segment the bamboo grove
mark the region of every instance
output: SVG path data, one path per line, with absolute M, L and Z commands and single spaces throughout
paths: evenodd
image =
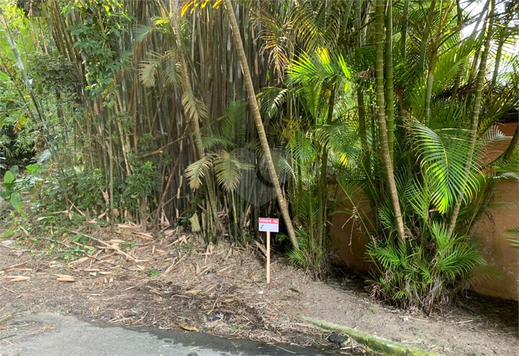
M 318 276 L 325 276 L 335 249 L 330 230 L 332 214 L 346 210 L 362 232 L 370 237 L 366 257 L 373 262 L 372 294 L 401 306 L 418 306 L 428 311 L 454 291 L 490 270 L 473 242 L 473 225 L 493 202 L 493 190 L 500 180 L 517 180 L 517 131 L 510 141 L 494 125 L 516 116 L 519 100 L 517 2 L 502 0 L 484 0 L 476 11 L 465 1 L 358 0 L 330 1 L 290 0 L 268 1 L 91 0 L 15 1 L 0 1 L 1 127 L 13 126 L 20 138 L 30 136 L 45 182 L 38 185 L 40 215 L 64 209 L 110 222 L 131 221 L 156 230 L 183 224 L 210 243 L 226 237 L 238 244 L 256 239 L 255 227 L 258 216 L 282 216 L 289 259 Z M 492 143 L 508 140 L 509 146 L 501 156 L 490 161 L 485 156 Z M 4 172 L 10 164 L 0 162 Z

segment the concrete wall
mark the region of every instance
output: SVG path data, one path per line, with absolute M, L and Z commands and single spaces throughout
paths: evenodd
M 489 209 L 488 214 L 483 216 L 476 224 L 474 228 L 474 235 L 480 239 L 482 252 L 486 260 L 504 275 L 504 279 L 488 278 L 481 281 L 473 287 L 475 291 L 482 294 L 508 299 L 519 300 L 519 249 L 513 248 L 504 235 L 505 230 L 519 226 L 519 182 L 505 182 L 499 184 L 495 190 L 495 203 L 511 203 L 507 205 L 500 205 Z M 348 267 L 364 271 L 369 269 L 370 264 L 365 259 L 365 247 L 369 239 L 361 230 L 358 221 L 345 212 L 333 215 L 331 232 L 335 235 L 338 256 L 341 262 Z M 493 159 L 503 152 L 509 142 L 502 142 L 492 147 L 488 154 L 488 159 Z M 499 129 L 508 136 L 512 136 L 518 123 L 500 124 Z M 358 194 L 358 200 L 357 209 L 367 209 L 370 204 Z M 346 204 L 346 209 L 352 209 L 351 205 Z

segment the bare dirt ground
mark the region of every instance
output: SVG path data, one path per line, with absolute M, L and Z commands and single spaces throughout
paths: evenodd
M 273 257 L 272 280 L 268 286 L 265 282 L 264 257 L 257 247 L 238 247 L 225 243 L 207 247 L 195 237 L 173 231 L 158 237 L 140 230 L 137 226 L 119 225 L 115 234 L 101 228 L 82 235 L 80 241 L 73 232 L 51 248 L 76 245 L 87 242 L 84 247 L 90 247 L 89 256 L 69 263 L 50 254 L 16 242 L 0 241 L 0 343 L 15 343 L 24 333 L 23 328 L 13 326 L 1 317 L 43 312 L 80 316 L 116 324 L 153 326 L 165 329 L 176 329 L 270 342 L 333 347 L 326 339 L 327 334 L 297 319 L 302 315 L 355 328 L 389 339 L 437 351 L 450 356 L 518 356 L 518 307 L 516 302 L 485 298 L 472 294 L 438 314 L 429 317 L 386 307 L 370 299 L 351 274 L 326 282 L 316 282 L 300 271 L 288 266 L 281 257 Z M 362 348 L 350 345 L 355 354 L 366 353 Z M 27 326 L 25 332 L 44 332 Z

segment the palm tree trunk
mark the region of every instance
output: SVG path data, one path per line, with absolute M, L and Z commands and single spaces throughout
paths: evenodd
M 359 129 L 359 134 L 361 142 L 362 150 L 362 160 L 364 168 L 367 175 L 370 170 L 370 156 L 368 150 L 367 138 L 366 121 L 366 116 L 364 96 L 364 89 L 359 82 L 357 86 L 357 94 Z M 356 54 L 356 59 L 360 62 L 361 55 L 360 50 L 363 45 L 362 38 L 360 35 L 360 31 L 362 24 L 362 0 L 355 1 L 355 30 L 357 33 L 357 42 L 358 50 Z
M 326 222 L 327 206 L 328 197 L 327 186 L 327 182 L 326 175 L 327 177 L 328 154 L 329 151 L 326 143 L 323 148 L 322 155 L 320 179 L 320 183 L 318 188 L 319 192 L 319 196 L 320 204 L 319 209 L 318 234 L 318 244 L 322 249 L 324 239 Z M 331 125 L 333 121 L 333 115 L 335 103 L 336 85 L 332 84 L 330 89 L 331 91 L 328 106 L 327 121 L 327 125 Z
M 425 97 L 425 104 L 424 117 L 425 115 L 424 124 L 428 125 L 430 118 L 431 106 L 431 102 L 432 92 L 434 81 L 434 76 L 437 60 L 437 54 L 433 53 L 429 67 L 427 77 Z
M 484 45 L 478 72 L 476 88 L 476 95 L 474 103 L 471 132 L 471 141 L 469 150 L 467 153 L 467 161 L 465 169 L 466 173 L 465 177 L 468 177 L 472 164 L 473 156 L 476 143 L 482 97 L 482 93 L 488 56 L 491 43 L 491 38 L 493 23 L 493 15 L 495 3 L 495 0 L 488 0 L 490 3 L 487 18 L 487 25 L 485 31 L 485 38 Z M 452 214 L 448 229 L 448 236 L 450 237 L 454 231 L 457 222 L 464 195 L 462 190 L 460 193 Z M 466 183 L 466 178 L 464 183 Z
M 426 18 L 426 22 L 424 32 L 421 39 L 420 54 L 418 65 L 418 67 L 423 76 L 425 72 L 425 66 L 427 50 L 429 40 L 430 32 L 433 27 L 433 20 L 436 0 L 432 0 L 430 4 L 427 17 Z
M 502 56 L 502 52 L 505 41 L 505 38 L 500 38 L 499 41 L 497 50 L 496 55 L 494 69 L 491 86 L 494 87 L 496 84 L 499 73 L 500 64 Z
M 404 0 L 403 18 L 402 22 L 403 21 L 401 29 L 401 57 L 404 58 L 406 57 L 407 47 L 407 32 L 409 16 L 409 0 Z
M 299 250 L 299 247 L 286 202 L 277 176 L 270 149 L 263 124 L 255 92 L 252 81 L 251 75 L 238 26 L 231 0 L 225 0 L 225 5 L 231 25 L 233 39 L 236 46 L 247 91 L 253 115 L 257 128 L 259 137 L 266 160 L 270 176 L 275 188 L 277 197 L 281 212 L 287 228 L 289 237 L 295 250 Z
M 386 91 L 386 112 L 388 131 L 388 143 L 390 156 L 393 161 L 394 155 L 394 132 L 395 128 L 394 119 L 394 96 L 393 73 L 393 51 L 392 44 L 393 46 L 392 38 L 393 34 L 392 5 L 392 1 L 389 1 L 387 5 L 386 23 L 386 42 L 385 63 Z
M 392 203 L 397 225 L 398 236 L 403 242 L 405 239 L 405 233 L 396 184 L 394 176 L 393 166 L 388 143 L 388 136 L 386 123 L 385 110 L 384 85 L 384 15 L 386 0 L 376 0 L 375 25 L 376 57 L 375 67 L 376 73 L 376 81 L 377 111 L 379 130 L 380 143 L 383 162 L 385 167 L 387 181 L 389 188 L 389 192 Z

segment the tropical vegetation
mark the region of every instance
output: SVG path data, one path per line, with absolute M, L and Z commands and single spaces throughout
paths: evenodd
M 239 245 L 257 240 L 256 223 L 259 216 L 281 216 L 283 225 L 278 244 L 286 251 L 290 260 L 319 278 L 327 275 L 334 256 L 331 215 L 346 208 L 370 240 L 366 256 L 373 264 L 372 294 L 400 307 L 418 307 L 427 312 L 476 278 L 492 274 L 478 248 L 474 224 L 492 203 L 493 191 L 498 181 L 519 179 L 517 130 L 510 141 L 495 125 L 519 109 L 518 3 L 510 0 L 484 0 L 475 8 L 467 1 L 354 0 L 334 1 L 288 0 L 268 1 L 152 0 L 79 0 L 27 1 L 1 0 L 0 5 L 0 160 L 0 168 L 7 189 L 2 193 L 20 213 L 20 195 L 13 187 L 18 170 L 12 166 L 29 167 L 33 191 L 38 198 L 26 219 L 37 230 L 54 212 L 65 210 L 79 222 L 94 218 L 107 224 L 130 221 L 154 230 L 183 225 L 210 243 L 226 238 Z M 506 141 L 509 147 L 497 159 L 487 155 L 493 144 Z

